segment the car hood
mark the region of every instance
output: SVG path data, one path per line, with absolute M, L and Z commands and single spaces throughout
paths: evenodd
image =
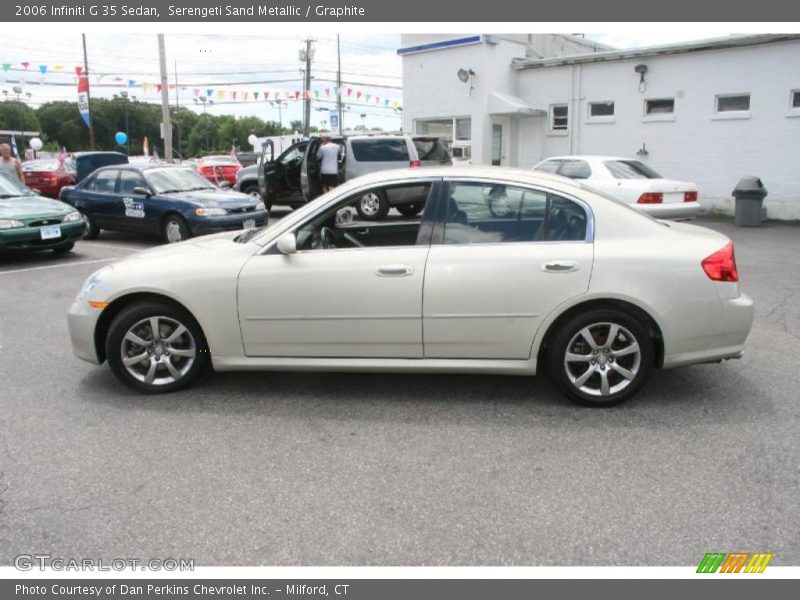
M 206 207 L 241 208 L 254 206 L 257 202 L 252 196 L 239 192 L 223 190 L 210 190 L 177 192 L 163 195 L 164 198 L 182 200 L 192 202 Z
M 50 199 L 40 196 L 23 196 L 14 198 L 0 199 L 0 218 L 5 219 L 27 219 L 48 216 L 58 216 L 62 217 L 66 214 L 75 211 L 72 207 L 62 202 Z

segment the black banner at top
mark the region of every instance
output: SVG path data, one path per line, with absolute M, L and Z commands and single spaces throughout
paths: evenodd
M 800 21 L 800 3 L 783 0 L 761 0 L 757 3 L 740 0 L 671 0 L 667 2 L 643 2 L 639 0 L 609 0 L 603 3 L 592 0 L 575 0 L 563 3 L 510 0 L 473 1 L 451 1 L 407 0 L 391 2 L 384 0 L 325 0 L 309 2 L 234 0 L 140 0 L 69 0 L 62 2 L 27 0 L 0 4 L 0 16 L 4 22 L 227 22 L 481 22 L 551 22 L 568 21 L 595 22 L 783 22 Z

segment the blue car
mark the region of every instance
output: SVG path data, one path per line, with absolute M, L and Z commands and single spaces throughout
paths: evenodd
M 166 165 L 115 165 L 98 169 L 75 186 L 61 188 L 60 199 L 79 210 L 86 224 L 85 239 L 95 239 L 102 229 L 144 233 L 161 235 L 166 242 L 175 243 L 197 235 L 259 227 L 267 223 L 268 214 L 263 202 L 249 195 L 216 187 L 192 169 Z

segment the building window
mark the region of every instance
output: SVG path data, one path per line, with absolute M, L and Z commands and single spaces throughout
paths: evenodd
M 455 121 L 455 140 L 462 141 L 467 141 L 471 140 L 471 118 L 456 118 Z
M 795 89 L 790 92 L 789 106 L 789 110 L 786 116 L 793 117 L 800 117 L 800 89 Z
M 750 107 L 750 94 L 739 94 L 737 95 L 720 95 L 716 96 L 716 112 L 740 112 L 749 111 Z
M 589 102 L 589 117 L 613 117 L 615 113 L 614 111 L 615 107 L 614 102 Z
M 453 158 L 461 160 L 469 160 L 471 156 L 471 117 L 457 117 L 442 119 L 422 119 L 414 121 L 414 131 L 416 135 L 436 137 L 445 143 Z
M 674 98 L 660 98 L 656 99 L 646 99 L 644 102 L 644 121 L 670 121 L 674 120 L 675 106 L 675 102 Z
M 427 119 L 425 120 L 417 120 L 415 123 L 415 132 L 416 134 L 443 138 L 451 142 L 453 138 L 453 119 Z
M 794 109 L 800 109 L 800 90 L 793 90 L 792 92 L 791 107 Z
M 568 104 L 557 104 L 550 106 L 550 131 L 566 131 L 568 128 Z

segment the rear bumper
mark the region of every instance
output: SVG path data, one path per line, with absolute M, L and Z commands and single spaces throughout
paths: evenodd
M 701 212 L 702 208 L 698 202 L 688 202 L 686 203 L 648 204 L 638 205 L 640 204 L 632 205 L 637 209 L 644 213 L 657 219 L 692 219 L 698 216 Z
M 0 251 L 31 251 L 53 249 L 80 240 L 84 232 L 85 225 L 83 221 L 64 223 L 60 224 L 62 235 L 58 238 L 47 240 L 41 240 L 40 227 L 23 227 L 0 231 Z
M 698 363 L 713 362 L 734 358 L 739 358 L 743 355 L 745 342 L 750 332 L 754 315 L 754 303 L 749 296 L 742 294 L 738 297 L 733 299 L 727 299 L 722 302 L 723 308 L 723 314 L 717 333 L 711 337 L 705 350 L 669 355 L 664 357 L 663 369 Z
M 245 221 L 253 219 L 257 227 L 263 226 L 267 223 L 269 215 L 268 210 L 261 210 L 244 213 L 238 213 L 234 215 L 228 215 L 220 217 L 198 217 L 192 220 L 190 224 L 193 234 L 200 235 L 243 229 Z
M 94 364 L 101 364 L 96 351 L 94 336 L 97 321 L 102 311 L 90 307 L 86 301 L 76 301 L 71 306 L 67 315 L 68 326 L 73 352 L 76 357 Z

